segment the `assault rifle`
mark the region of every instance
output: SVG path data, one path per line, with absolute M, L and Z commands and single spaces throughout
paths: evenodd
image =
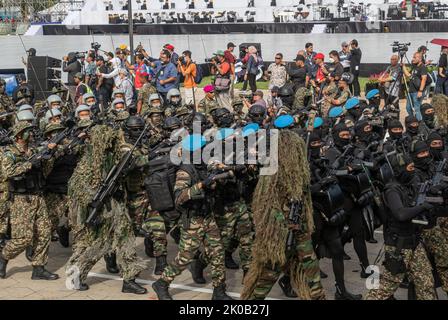
M 14 112 L 8 112 L 0 113 L 0 120 L 2 120 L 12 115 L 15 115 L 16 114 L 15 110 Z
M 290 204 L 290 209 L 288 219 L 291 225 L 292 224 L 295 228 L 299 225 L 302 212 L 302 204 L 301 202 L 297 200 L 291 199 Z M 294 237 L 295 229 L 290 229 L 288 232 L 286 246 L 287 253 L 292 251 L 295 244 L 295 239 Z
M 439 185 L 443 180 L 444 176 L 443 172 L 447 161 L 447 159 L 445 159 L 439 163 L 436 169 L 435 175 L 431 181 L 426 181 L 420 186 L 419 191 L 416 202 L 416 206 L 419 206 L 426 202 L 433 204 L 439 204 L 439 205 L 444 203 L 443 197 L 428 197 L 427 194 L 431 188 Z M 412 220 L 412 223 L 417 224 L 424 225 L 428 225 L 428 218 L 424 215 L 420 215 Z
M 120 178 L 124 175 L 123 173 L 130 167 L 133 161 L 133 157 L 132 156 L 136 148 L 139 144 L 141 140 L 144 136 L 149 126 L 148 123 L 133 146 L 121 159 L 119 163 L 114 165 L 110 170 L 107 176 L 101 183 L 95 195 L 91 201 L 88 206 L 88 212 L 89 214 L 86 223 L 89 227 L 94 227 L 98 226 L 101 222 L 99 218 L 101 212 L 103 208 L 106 204 L 116 192 L 118 190 Z

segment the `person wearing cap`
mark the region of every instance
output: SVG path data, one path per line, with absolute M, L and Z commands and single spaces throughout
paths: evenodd
M 171 56 L 170 61 L 172 63 L 177 67 L 178 65 L 179 56 L 175 51 L 174 52 L 175 48 L 174 46 L 170 44 L 167 44 L 162 48 L 169 51 Z
M 149 108 L 149 99 L 152 94 L 156 94 L 157 90 L 148 80 L 150 76 L 147 72 L 143 72 L 139 74 L 139 75 L 142 86 L 139 91 L 138 89 L 137 104 L 137 113 L 140 114 L 145 114 Z
M 227 45 L 227 50 L 224 51 L 224 56 L 226 61 L 230 64 L 231 68 L 231 78 L 232 82 L 231 83 L 230 94 L 233 99 L 234 97 L 234 88 L 235 70 L 236 58 L 234 54 L 233 53 L 236 46 L 234 43 L 230 42 Z
M 360 90 L 360 86 L 358 78 L 360 73 L 360 67 L 362 55 L 362 52 L 358 45 L 358 41 L 354 39 L 355 40 L 352 40 L 350 44 L 351 48 L 350 55 L 351 55 L 350 62 L 350 71 L 354 76 L 354 78 L 351 87 L 350 85 L 351 92 L 352 90 L 353 95 L 359 97 L 361 92 Z
M 103 74 L 107 74 L 108 70 L 107 66 L 105 64 L 104 57 L 98 56 L 96 59 L 97 70 L 97 74 L 95 86 L 95 93 L 98 101 L 104 105 L 102 106 L 108 105 L 110 101 L 112 90 L 114 83 L 113 79 L 100 76 Z M 118 76 L 118 69 L 117 74 Z
M 210 120 L 211 118 L 211 112 L 214 110 L 218 109 L 219 107 L 218 101 L 216 100 L 215 89 L 213 85 L 206 85 L 203 90 L 204 90 L 205 96 L 199 103 L 198 106 L 198 112 L 204 113 Z
M 269 65 L 268 69 L 265 73 L 267 77 L 269 80 L 269 87 L 270 91 L 273 87 L 277 87 L 280 88 L 284 86 L 288 78 L 288 76 L 285 64 L 283 60 L 283 54 L 278 52 L 275 56 L 275 62 Z
M 120 83 L 115 87 L 122 90 L 125 94 L 125 98 L 126 106 L 129 107 L 133 105 L 134 105 L 134 87 L 131 81 L 128 76 L 128 72 L 125 68 L 120 68 L 119 71 Z
M 401 87 L 402 80 L 401 73 L 401 68 L 399 64 L 399 56 L 395 54 L 391 56 L 390 61 L 391 63 L 379 79 L 380 84 L 384 86 L 385 90 L 385 105 L 393 104 L 397 108 L 399 108 L 399 99 Z
M 419 51 L 422 55 L 422 60 L 426 67 L 432 63 L 432 60 L 426 60 L 427 56 L 426 55 L 429 50 L 428 49 L 426 46 L 423 45 L 418 48 L 418 53 Z
M 428 72 L 426 67 L 423 62 L 423 55 L 419 52 L 415 52 L 411 61 L 412 67 L 411 72 L 404 64 L 402 65 L 404 76 L 409 79 L 409 93 L 407 98 L 407 102 L 406 109 L 409 115 L 415 115 L 420 122 L 422 119 L 420 108 L 424 97 L 426 86 L 428 79 Z
M 445 95 L 448 95 L 448 83 L 447 79 L 448 73 L 448 47 L 442 46 L 441 51 L 441 53 L 438 64 L 438 74 L 435 93 L 441 93 Z
M 307 83 L 307 70 L 305 64 L 306 58 L 302 55 L 297 55 L 295 59 L 294 58 L 295 65 L 290 68 L 289 67 L 287 71 L 290 79 L 294 85 L 294 92 L 298 92 L 297 91 L 299 88 L 306 87 Z
M 341 43 L 341 51 L 339 51 L 339 55 L 340 61 L 344 69 L 344 72 L 349 72 L 350 70 L 350 48 L 349 44 L 345 41 Z
M 196 94 L 197 85 L 195 81 L 195 78 L 197 74 L 197 66 L 192 60 L 192 52 L 186 49 L 182 54 L 182 56 L 178 65 L 178 71 L 184 76 L 184 80 L 183 84 L 185 91 L 185 103 L 188 105 L 193 105 L 196 103 L 195 92 Z
M 215 88 L 216 98 L 220 106 L 232 111 L 230 91 L 231 83 L 231 67 L 229 63 L 225 59 L 224 55 L 224 51 L 219 50 L 214 54 L 217 58 L 212 60 L 212 64 L 215 70 L 215 74 L 216 74 L 214 86 Z
M 91 88 L 85 83 L 83 82 L 84 78 L 83 74 L 81 72 L 77 72 L 74 77 L 74 81 L 76 86 L 74 102 L 78 105 L 82 102 L 81 99 L 84 94 L 93 92 Z

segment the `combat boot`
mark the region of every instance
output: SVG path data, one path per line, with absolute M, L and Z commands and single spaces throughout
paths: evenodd
M 158 297 L 159 300 L 173 300 L 169 292 L 169 283 L 164 280 L 161 278 L 152 284 L 152 287 Z
M 67 227 L 63 226 L 59 227 L 58 227 L 56 231 L 58 235 L 60 244 L 65 248 L 68 248 L 69 246 L 69 230 Z
M 155 275 L 162 275 L 163 272 L 167 265 L 167 262 L 166 255 L 164 255 L 156 257 L 156 264 L 154 272 Z
M 6 235 L 2 233 L 0 233 L 0 249 L 4 247 L 6 244 Z
M 152 240 L 148 237 L 145 237 L 144 241 L 145 253 L 148 257 L 153 258 L 154 258 L 154 244 Z
M 33 248 L 31 245 L 27 247 L 25 251 L 25 255 L 28 261 L 30 262 L 32 261 L 33 253 Z
M 228 295 L 227 296 L 226 290 L 225 292 L 226 286 L 224 282 L 217 287 L 215 287 L 213 291 L 212 300 L 235 300 Z
M 279 285 L 281 288 L 285 296 L 291 298 L 296 298 L 298 297 L 294 290 L 293 289 L 290 282 L 290 277 L 286 275 L 279 279 Z
M 89 290 L 89 286 L 85 283 L 80 283 L 78 288 L 75 290 L 81 291 L 85 291 Z
M 8 261 L 3 256 L 1 252 L 0 253 L 0 278 L 4 279 L 5 277 L 6 279 L 6 269 Z
M 147 293 L 147 289 L 135 282 L 135 279 L 131 279 L 133 280 L 125 280 L 123 281 L 122 292 L 125 293 L 130 293 L 142 295 Z
M 189 269 L 192 275 L 193 281 L 197 284 L 205 284 L 206 282 L 205 278 L 204 277 L 203 272 L 207 265 L 207 264 L 202 261 L 202 259 L 194 259 L 191 264 Z
M 115 253 L 111 253 L 104 256 L 104 259 L 106 264 L 106 268 L 108 272 L 112 274 L 116 274 L 120 272 L 119 271 L 116 261 L 116 255 Z
M 33 266 L 33 270 L 31 279 L 34 280 L 55 280 L 59 279 L 59 276 L 56 274 L 50 272 L 43 267 L 45 266 Z
M 360 276 L 362 279 L 366 279 L 367 278 L 373 274 L 373 271 L 372 271 L 369 273 L 366 272 L 366 268 L 364 268 L 361 264 L 361 269 Z
M 335 300 L 360 300 L 362 299 L 362 295 L 360 294 L 353 294 L 346 290 L 345 286 L 340 286 L 336 284 L 335 287 L 336 287 Z
M 233 269 L 235 270 L 239 269 L 239 265 L 234 261 L 232 256 L 232 252 L 226 251 L 225 252 L 225 267 L 229 269 Z

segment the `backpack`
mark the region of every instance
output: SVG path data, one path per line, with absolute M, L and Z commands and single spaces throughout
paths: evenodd
M 201 66 L 196 64 L 195 63 L 196 67 L 196 76 L 194 77 L 194 81 L 196 84 L 200 84 L 202 82 L 203 78 L 203 71 Z

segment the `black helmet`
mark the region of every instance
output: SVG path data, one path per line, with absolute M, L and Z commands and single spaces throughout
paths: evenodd
M 163 125 L 163 129 L 168 131 L 172 131 L 181 127 L 183 125 L 178 117 L 169 117 L 167 118 L 166 118 Z
M 225 108 L 217 108 L 213 115 L 213 119 L 216 124 L 221 127 L 230 127 L 233 121 L 233 117 L 229 110 Z
M 248 114 L 249 118 L 254 122 L 259 124 L 260 126 L 263 122 L 263 121 L 266 117 L 267 110 L 266 109 L 264 106 L 256 104 L 255 104 L 251 106 L 251 107 Z
M 132 116 L 128 118 L 125 125 L 127 130 L 133 130 L 137 129 L 142 130 L 145 126 L 145 122 L 143 118 L 139 116 Z
M 292 87 L 290 86 L 286 86 L 286 85 L 282 87 L 278 90 L 278 96 L 283 97 L 287 97 L 292 96 L 294 95 L 294 91 Z
M 207 129 L 208 121 L 207 116 L 206 118 L 205 114 L 198 112 L 196 112 L 192 118 L 190 124 L 189 122 L 188 126 L 190 130 L 194 130 L 194 124 L 198 122 L 200 123 L 202 134 Z

